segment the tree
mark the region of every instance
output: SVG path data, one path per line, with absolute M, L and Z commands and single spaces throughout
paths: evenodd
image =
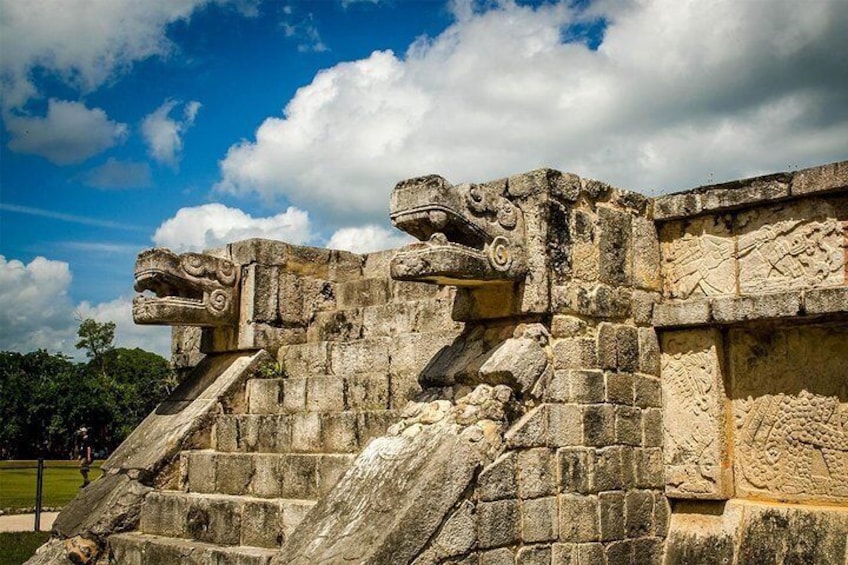
M 114 348 L 113 344 L 115 337 L 116 324 L 113 322 L 108 322 L 100 323 L 91 318 L 86 318 L 81 321 L 77 334 L 80 339 L 75 346 L 78 349 L 86 349 L 86 355 L 99 369 L 102 375 L 104 374 L 105 364 L 104 356 Z

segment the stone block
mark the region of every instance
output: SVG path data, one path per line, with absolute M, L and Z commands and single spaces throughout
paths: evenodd
M 417 373 L 394 373 L 389 376 L 389 405 L 391 409 L 402 409 L 409 401 L 414 399 L 422 391 L 422 387 L 419 382 Z
M 575 447 L 561 448 L 557 452 L 558 482 L 558 490 L 563 493 L 571 493 L 588 494 L 593 492 L 592 485 L 594 481 L 595 463 L 595 450 L 591 448 Z
M 842 161 L 821 166 L 814 167 L 802 170 L 795 173 L 792 178 L 791 185 L 791 192 L 793 196 L 803 195 L 828 191 L 841 188 L 848 186 L 848 161 Z
M 361 372 L 388 372 L 389 364 L 388 346 L 390 338 L 374 338 L 348 342 L 335 343 L 331 354 L 331 364 L 334 375 L 348 375 Z
M 529 547 L 523 547 L 519 548 L 516 554 L 516 565 L 551 565 L 551 548 L 548 546 L 531 546 Z
M 801 292 L 790 292 L 757 296 L 723 297 L 713 299 L 712 306 L 712 316 L 715 321 L 721 323 L 730 323 L 778 318 L 791 317 L 798 315 L 801 310 Z
M 516 476 L 516 451 L 511 451 L 503 454 L 481 472 L 477 481 L 476 492 L 481 501 L 489 501 L 516 498 L 518 494 Z
M 536 498 L 554 494 L 556 487 L 556 473 L 554 465 L 554 455 L 549 448 L 534 448 L 518 452 L 517 459 L 518 494 L 521 499 Z
M 616 443 L 633 446 L 638 446 L 642 445 L 643 434 L 642 423 L 641 409 L 628 406 L 615 406 L 615 421 Z
M 280 472 L 280 465 L 281 459 L 275 455 L 269 454 L 256 454 L 254 457 L 254 473 L 251 480 L 249 489 L 252 494 L 259 497 L 268 498 L 276 498 L 280 496 L 281 492 L 281 483 L 284 479 Z
M 213 428 L 212 439 L 212 445 L 215 450 L 225 452 L 233 452 L 239 450 L 238 441 L 238 431 L 236 419 L 224 417 L 218 417 Z
M 661 409 L 650 408 L 644 410 L 642 419 L 643 427 L 643 436 L 642 445 L 646 447 L 662 447 L 663 441 L 663 417 Z
M 501 548 L 488 551 L 479 552 L 479 565 L 514 565 L 515 563 L 513 551 L 508 548 Z
M 624 538 L 626 533 L 625 524 L 625 500 L 624 493 L 619 491 L 608 491 L 599 493 L 598 497 L 599 503 L 599 525 L 600 541 L 606 541 L 619 540 Z
M 639 352 L 638 367 L 635 371 L 657 376 L 659 376 L 660 366 L 660 351 L 659 344 L 656 332 L 653 328 L 638 328 L 638 348 Z
M 439 556 L 447 557 L 464 556 L 472 550 L 477 540 L 475 505 L 468 501 L 464 501 L 446 520 L 433 545 L 438 548 Z
M 283 411 L 289 413 L 306 411 L 307 385 L 308 378 L 290 378 L 283 381 L 283 398 L 282 403 Z
M 397 335 L 389 344 L 390 369 L 393 374 L 402 374 L 419 373 L 441 349 L 450 343 L 450 336 L 441 331 L 434 333 L 413 333 Z
M 360 445 L 364 446 L 373 439 L 384 435 L 389 426 L 396 422 L 399 418 L 399 412 L 393 410 L 391 411 L 369 412 L 358 413 L 357 418 L 357 426 Z
M 615 333 L 617 361 L 616 366 L 619 370 L 632 372 L 639 370 L 639 342 L 637 328 L 627 325 L 616 326 Z
M 652 535 L 655 531 L 653 523 L 653 492 L 644 490 L 632 490 L 627 492 L 625 496 L 626 514 L 625 519 L 626 535 L 631 538 L 635 538 L 645 536 Z
M 661 328 L 668 327 L 686 326 L 707 324 L 712 321 L 711 306 L 711 301 L 707 299 L 690 299 L 690 300 L 674 302 L 664 302 L 655 305 L 653 309 L 653 325 Z
M 248 493 L 250 483 L 254 470 L 254 458 L 249 454 L 226 454 L 220 453 L 215 456 L 216 471 L 215 492 L 226 494 L 243 495 Z
M 324 452 L 333 453 L 353 453 L 358 451 L 359 447 L 357 435 L 357 418 L 355 413 L 347 412 L 342 412 L 338 413 L 329 413 L 321 415 L 321 433 L 322 447 Z
M 387 278 L 382 277 L 380 278 L 367 278 L 342 282 L 336 285 L 336 289 L 337 305 L 340 310 L 354 308 L 370 306 L 376 306 L 384 304 L 389 300 L 389 282 Z
M 563 370 L 554 371 L 544 390 L 543 399 L 546 402 L 568 402 L 571 398 L 569 378 L 569 371 Z
M 630 540 L 618 540 L 605 545 L 605 553 L 606 565 L 629 565 L 642 562 L 633 561 L 633 542 Z
M 598 363 L 596 343 L 593 338 L 565 338 L 554 342 L 553 350 L 554 358 L 554 365 L 555 369 L 592 369 L 597 367 Z
M 568 399 L 573 402 L 584 404 L 599 403 L 604 401 L 605 397 L 605 385 L 603 372 L 599 370 L 571 370 L 567 372 L 569 388 L 570 393 Z
M 507 340 L 494 350 L 480 368 L 479 373 L 482 380 L 489 384 L 504 384 L 513 388 L 519 393 L 529 392 L 548 366 L 548 355 L 538 340 L 527 337 L 522 337 Z
M 532 543 L 556 540 L 558 535 L 558 508 L 556 495 L 547 497 L 525 500 L 521 501 L 521 540 L 526 543 Z
M 661 290 L 660 264 L 660 250 L 657 230 L 653 221 L 646 217 L 635 216 L 631 218 L 632 240 L 632 284 L 637 288 L 655 291 Z
M 319 461 L 316 465 L 316 476 L 317 492 L 319 497 L 327 494 L 334 487 L 349 468 L 353 460 L 353 455 L 328 454 L 326 455 L 321 455 Z
M 246 384 L 246 395 L 248 407 L 248 412 L 254 414 L 273 414 L 280 412 L 281 400 L 281 388 L 282 381 L 279 379 L 250 379 Z
M 583 407 L 583 441 L 585 445 L 592 446 L 601 447 L 613 444 L 615 441 L 615 424 L 614 409 L 612 405 L 601 404 L 603 405 L 588 405 Z
M 592 477 L 592 492 L 618 490 L 626 488 L 633 482 L 632 457 L 627 449 L 620 446 L 610 446 L 596 451 L 594 460 L 595 464 L 594 473 Z
M 389 408 L 389 379 L 387 373 L 356 373 L 347 379 L 346 402 L 348 410 L 380 410 Z
M 577 544 L 575 543 L 556 543 L 551 546 L 552 552 L 551 561 L 552 565 L 578 565 Z
M 665 436 L 663 440 L 666 471 L 666 491 L 671 495 L 684 498 L 724 498 L 732 491 L 727 448 L 728 415 L 726 406 L 728 397 L 725 391 L 722 363 L 724 358 L 722 336 L 718 330 L 700 329 L 664 333 L 662 337 L 662 393 Z
M 737 293 L 736 276 L 735 239 L 728 221 L 720 216 L 709 215 L 678 222 L 669 222 L 661 226 L 660 233 L 664 295 L 672 299 L 693 299 L 705 297 L 732 295 Z
M 634 459 L 635 486 L 639 488 L 660 488 L 663 484 L 663 458 L 661 448 L 657 447 L 655 448 L 633 449 Z
M 187 517 L 188 531 L 194 539 L 205 542 L 223 545 L 238 545 L 240 541 L 241 527 L 241 504 L 236 500 L 229 498 L 221 498 L 205 497 L 198 500 L 192 505 Z
M 663 492 L 653 491 L 654 499 L 653 509 L 654 513 L 653 518 L 653 522 L 655 530 L 655 535 L 662 537 L 666 537 L 670 526 L 671 516 L 671 507 L 668 499 Z
M 560 541 L 577 542 L 584 542 L 598 540 L 600 534 L 599 527 L 599 505 L 597 496 L 588 496 L 573 494 L 562 494 L 558 497 L 559 503 L 559 537 Z
M 278 358 L 282 369 L 288 378 L 305 378 L 309 376 L 327 374 L 329 370 L 329 343 L 324 342 L 308 343 L 281 347 L 278 353 Z
M 289 455 L 282 458 L 280 464 L 280 471 L 283 477 L 281 492 L 282 498 L 307 499 L 313 499 L 318 496 L 317 465 L 318 460 L 316 456 L 300 455 Z
M 551 334 L 554 338 L 565 338 L 578 337 L 584 334 L 587 326 L 586 322 L 579 317 L 567 315 L 554 315 L 551 322 L 551 326 L 550 330 Z
M 517 543 L 520 538 L 519 528 L 520 524 L 519 505 L 516 499 L 487 502 L 480 502 L 477 507 L 478 546 L 482 549 L 511 545 Z
M 651 375 L 640 374 L 638 373 L 633 375 L 634 400 L 634 404 L 641 408 L 645 408 L 660 407 L 662 402 L 660 379 Z
M 507 446 L 512 448 L 531 447 L 543 447 L 547 445 L 548 439 L 548 411 L 549 405 L 541 405 L 536 407 L 521 417 L 505 434 L 505 439 Z
M 276 501 L 264 501 L 252 500 L 242 505 L 241 526 L 241 534 L 240 545 L 271 548 L 280 546 L 283 540 L 282 523 L 282 509 L 280 503 Z
M 147 496 L 142 507 L 139 525 L 139 530 L 147 533 L 171 537 L 180 537 L 186 534 L 186 518 L 189 506 L 187 497 L 181 494 L 177 495 L 154 491 Z
M 603 322 L 598 324 L 597 333 L 597 346 L 598 362 L 601 368 L 606 369 L 616 369 L 618 365 L 617 352 L 616 325 L 609 323 Z
M 632 405 L 634 401 L 634 376 L 630 373 L 621 373 L 609 372 L 604 375 L 604 379 L 606 383 L 606 401 L 613 404 Z M 603 402 L 604 398 L 599 401 Z
M 639 326 L 647 326 L 652 324 L 653 320 L 653 311 L 655 307 L 661 300 L 661 294 L 658 292 L 649 292 L 641 290 L 633 290 L 631 301 L 631 314 L 633 319 L 633 323 Z
M 633 563 L 655 564 L 659 565 L 663 560 L 664 539 L 657 537 L 644 537 L 632 541 L 633 549 Z
M 814 289 L 805 291 L 804 296 L 804 309 L 807 315 L 838 313 L 843 313 L 848 311 L 848 287 L 833 287 L 835 288 Z
M 303 412 L 294 414 L 291 421 L 292 436 L 291 443 L 291 449 L 295 452 L 319 452 L 322 446 L 321 419 L 321 414 L 314 412 Z
M 580 406 L 573 404 L 550 404 L 548 408 L 547 445 L 554 448 L 578 445 L 582 443 L 583 436 L 582 415 Z
M 181 462 L 187 469 L 187 484 L 189 492 L 204 492 L 206 493 L 215 492 L 215 468 L 216 470 L 215 460 L 216 454 L 211 451 L 190 451 L 181 453 Z
M 615 319 L 626 318 L 629 314 L 633 290 L 628 287 L 613 287 L 600 283 L 582 283 L 573 280 L 570 284 L 552 286 L 551 295 L 554 313 L 574 314 L 604 319 Z
M 313 320 L 307 330 L 307 342 L 340 341 L 346 342 L 358 339 L 362 336 L 363 314 L 362 309 L 349 309 L 351 310 L 338 311 L 316 312 Z
M 600 230 L 598 244 L 600 252 L 599 263 L 599 277 L 602 282 L 614 285 L 626 285 L 631 283 L 632 258 L 631 231 L 630 214 L 604 206 L 598 206 L 597 210 Z

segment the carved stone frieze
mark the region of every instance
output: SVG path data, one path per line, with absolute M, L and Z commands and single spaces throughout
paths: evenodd
M 688 298 L 734 294 L 736 290 L 736 279 L 734 255 L 734 242 L 730 231 L 721 220 L 712 216 L 708 216 L 685 222 L 674 222 L 663 226 L 661 237 L 661 245 L 664 294 L 670 298 Z
M 682 498 L 715 499 L 726 498 L 730 495 L 731 483 L 728 476 L 729 468 L 726 445 L 726 398 L 721 366 L 722 351 L 721 334 L 714 330 L 689 330 L 664 334 L 663 338 L 662 381 L 666 491 L 667 495 Z

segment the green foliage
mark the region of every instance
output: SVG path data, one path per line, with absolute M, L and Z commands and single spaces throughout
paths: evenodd
M 18 565 L 28 560 L 35 552 L 37 548 L 48 540 L 50 532 L 2 532 L 0 535 L 0 565 Z
M 81 324 L 79 334 L 90 359 L 89 363 L 75 363 L 62 354 L 54 355 L 42 350 L 30 353 L 0 352 L 0 458 L 73 457 L 76 444 L 75 431 L 83 426 L 87 427 L 95 450 L 113 451 L 144 417 L 173 390 L 177 382 L 167 360 L 155 354 L 138 349 L 113 348 L 114 324 L 84 320 Z
M 273 361 L 269 361 L 260 365 L 257 370 L 257 376 L 260 378 L 285 378 L 285 372 L 280 363 Z

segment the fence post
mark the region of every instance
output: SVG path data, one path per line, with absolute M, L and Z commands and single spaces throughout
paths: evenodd
M 36 496 L 34 526 L 34 531 L 40 531 L 40 524 L 42 501 L 43 474 L 44 468 L 44 457 L 38 457 L 37 475 Z

